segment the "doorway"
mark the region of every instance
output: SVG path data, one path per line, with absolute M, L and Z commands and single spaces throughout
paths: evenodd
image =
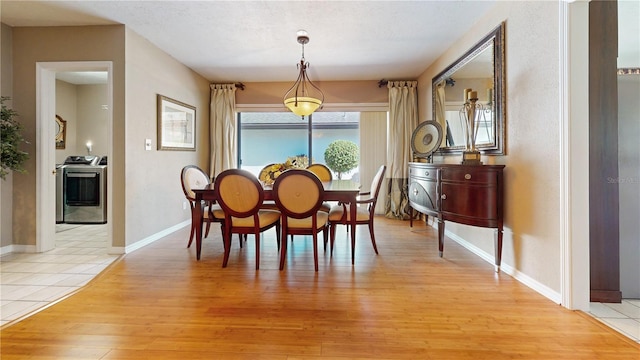
M 87 62 L 40 62 L 36 64 L 36 122 L 37 126 L 36 141 L 36 174 L 37 178 L 36 215 L 36 252 L 44 252 L 56 248 L 56 175 L 59 170 L 56 165 L 62 163 L 67 155 L 84 155 L 86 151 L 97 151 L 107 159 L 112 159 L 112 140 L 113 114 L 112 109 L 113 97 L 112 62 L 108 61 L 100 62 L 91 61 Z M 103 83 L 102 88 L 106 88 L 104 97 L 99 100 L 102 122 L 100 131 L 94 135 L 88 129 L 97 125 L 77 126 L 83 119 L 77 118 L 75 129 L 69 126 L 66 135 L 64 149 L 60 149 L 60 143 L 56 144 L 60 121 L 56 121 L 58 113 L 64 109 L 58 109 L 57 82 L 61 87 L 69 84 L 70 88 L 76 86 Z M 107 207 L 107 222 L 104 227 L 105 235 L 104 248 L 107 253 L 112 246 L 112 225 L 108 220 L 112 218 L 112 174 L 107 170 L 107 195 L 104 200 Z M 96 143 L 91 136 L 99 136 L 100 140 Z M 75 111 L 67 111 L 75 116 Z

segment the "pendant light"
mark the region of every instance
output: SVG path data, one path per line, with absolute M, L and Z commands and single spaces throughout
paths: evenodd
M 321 90 L 309 79 L 306 71 L 309 65 L 304 56 L 304 45 L 309 42 L 309 36 L 305 30 L 299 30 L 297 33 L 297 42 L 302 45 L 302 55 L 299 65 L 298 63 L 299 74 L 297 79 L 293 86 L 288 90 L 284 96 L 284 105 L 295 114 L 301 116 L 308 116 L 321 107 L 324 100 L 324 96 Z

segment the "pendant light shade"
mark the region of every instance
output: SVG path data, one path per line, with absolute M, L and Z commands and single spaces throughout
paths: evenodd
M 309 42 L 309 38 L 305 30 L 299 30 L 297 40 L 302 46 L 302 57 L 298 65 L 299 73 L 297 80 L 292 87 L 288 90 L 284 96 L 284 105 L 295 114 L 301 116 L 308 116 L 321 107 L 324 100 L 324 95 L 320 89 L 309 79 L 306 71 L 309 66 L 304 57 L 304 45 Z

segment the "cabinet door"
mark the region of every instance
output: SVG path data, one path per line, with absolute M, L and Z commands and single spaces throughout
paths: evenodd
M 482 171 L 476 172 L 461 168 L 454 171 L 442 171 L 441 195 L 441 211 L 444 219 L 476 226 L 484 226 L 493 227 L 498 225 L 498 214 L 497 201 L 498 197 L 497 180 L 497 174 L 494 172 Z

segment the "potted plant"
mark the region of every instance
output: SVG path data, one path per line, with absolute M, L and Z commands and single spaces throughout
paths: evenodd
M 7 107 L 4 103 L 10 97 L 0 97 L 1 110 L 0 125 L 1 151 L 1 157 L 0 178 L 4 180 L 10 171 L 25 172 L 23 164 L 28 158 L 28 154 L 19 149 L 20 143 L 27 143 L 22 134 L 22 126 L 14 117 L 18 116 L 17 112 Z
M 336 140 L 331 142 L 325 151 L 324 158 L 326 165 L 337 174 L 338 179 L 341 179 L 342 174 L 351 170 L 357 167 L 359 162 L 359 148 L 354 142 L 345 140 Z

